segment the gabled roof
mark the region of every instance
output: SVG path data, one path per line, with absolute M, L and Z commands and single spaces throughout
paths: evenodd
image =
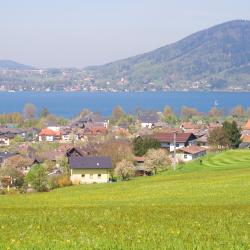
M 0 152 L 0 158 L 2 159 L 6 159 L 13 156 L 18 155 L 16 153 L 4 152 Z
M 46 128 L 44 128 L 44 130 L 43 128 L 39 134 L 41 136 L 60 136 L 61 134 L 61 132 L 59 131 L 54 131 L 50 129 Z
M 250 143 L 250 135 L 244 135 L 242 138 L 242 142 Z
M 157 123 L 159 120 L 159 115 L 157 114 L 151 114 L 149 115 L 143 115 L 139 116 L 139 119 L 141 123 Z
M 151 136 L 161 142 L 165 142 L 169 143 L 174 141 L 174 133 L 157 133 Z M 197 138 L 194 134 L 190 133 L 176 133 L 176 143 L 186 143 L 191 140 L 193 140 Z
M 110 157 L 100 156 L 71 156 L 73 157 L 69 157 L 69 165 L 71 169 L 112 169 L 112 162 Z
M 195 154 L 203 152 L 207 151 L 205 150 L 207 149 L 198 146 L 192 145 L 191 146 L 183 147 L 185 148 L 180 148 L 179 151 L 181 151 L 185 153 L 191 154 Z
M 250 119 L 249 119 L 246 124 L 244 128 L 244 129 L 249 130 L 250 130 Z

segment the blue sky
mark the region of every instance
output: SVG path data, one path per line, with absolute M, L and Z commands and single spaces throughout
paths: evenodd
M 0 29 L 1 33 L 0 46 L 0 59 L 10 59 L 38 67 L 82 67 L 104 63 L 142 53 L 176 41 L 192 33 L 226 21 L 237 19 L 250 19 L 250 0 L 144 0 L 21 0 L 0 0 Z

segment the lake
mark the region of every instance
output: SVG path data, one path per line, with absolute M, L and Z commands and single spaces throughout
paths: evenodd
M 194 107 L 203 112 L 207 112 L 216 103 L 218 108 L 222 108 L 228 113 L 235 105 L 241 105 L 245 108 L 250 107 L 250 93 L 217 92 L 153 92 L 115 93 L 93 92 L 12 92 L 0 92 L 0 113 L 18 112 L 22 112 L 23 108 L 26 103 L 33 103 L 40 110 L 45 107 L 53 114 L 70 118 L 76 116 L 82 109 L 87 108 L 93 111 L 99 112 L 106 116 L 110 115 L 114 106 L 119 105 L 128 113 L 135 113 L 136 108 L 156 110 L 163 110 L 164 106 L 168 105 L 172 107 L 175 112 L 179 112 L 182 106 Z

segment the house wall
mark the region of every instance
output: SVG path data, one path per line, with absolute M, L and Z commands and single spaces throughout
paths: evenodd
M 39 136 L 39 140 L 40 142 L 44 141 L 49 142 L 53 142 L 54 140 L 54 136 Z
M 10 145 L 10 141 L 9 138 L 0 138 L 0 146 L 9 146 Z
M 177 150 L 181 148 L 185 147 L 185 144 L 183 143 L 176 143 L 176 150 Z M 171 153 L 172 152 L 174 151 L 174 143 L 170 143 L 170 149 L 169 147 Z
M 71 176 L 70 178 L 72 182 L 74 185 L 81 184 L 102 183 L 106 183 L 108 182 L 110 177 L 110 173 L 109 170 L 105 169 L 71 169 Z M 100 175 L 102 176 L 97 176 Z
M 150 128 L 150 130 L 153 126 L 153 124 L 151 123 L 141 123 L 141 128 Z
M 191 161 L 198 158 L 203 156 L 206 155 L 206 151 L 205 151 L 203 152 L 201 152 L 196 154 L 180 153 L 179 153 L 175 156 L 177 156 L 177 159 L 187 162 L 185 161 Z

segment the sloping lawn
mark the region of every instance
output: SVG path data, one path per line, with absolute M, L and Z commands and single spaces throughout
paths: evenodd
M 250 249 L 250 151 L 230 151 L 204 157 L 201 165 L 199 161 L 180 166 L 176 172 L 168 171 L 152 177 L 144 177 L 129 181 L 110 184 L 80 186 L 60 189 L 47 193 L 26 195 L 0 196 L 0 249 Z

